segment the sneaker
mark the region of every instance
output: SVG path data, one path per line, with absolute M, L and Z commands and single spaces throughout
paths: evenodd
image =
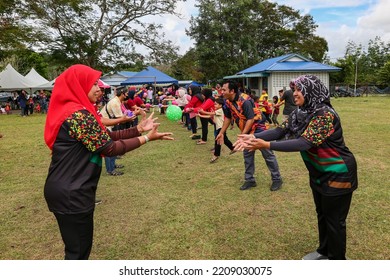
M 278 181 L 273 181 L 271 186 L 270 189 L 271 191 L 275 191 L 279 190 L 282 186 L 283 182 L 282 180 L 276 180 Z
M 255 187 L 257 186 L 256 182 L 253 181 L 251 182 L 246 181 L 240 188 L 240 190 L 246 190 L 250 188 Z
M 101 199 L 100 199 L 95 199 L 95 205 L 97 205 L 103 202 L 102 201 Z
M 312 252 L 306 255 L 301 259 L 303 260 L 328 260 L 328 257 L 317 252 L 318 251 L 313 251 L 315 252 Z
M 120 165 L 115 165 L 115 168 L 118 169 L 124 168 L 124 165 L 122 165 L 118 164 Z

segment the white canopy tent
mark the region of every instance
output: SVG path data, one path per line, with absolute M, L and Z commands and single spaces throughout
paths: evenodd
M 30 71 L 25 77 L 18 72 L 9 64 L 8 64 L 4 70 L 4 71 L 0 72 L 0 91 L 9 91 L 24 90 L 28 91 L 31 95 L 35 90 L 52 90 L 54 86 L 55 79 L 51 81 L 49 81 L 43 77 L 33 68 Z
M 31 88 L 34 86 L 34 82 L 20 74 L 9 64 L 8 64 L 5 69 L 4 71 L 0 72 L 0 90 L 3 91 L 8 91 L 21 90 L 23 89 L 31 92 Z
M 45 83 L 35 86 L 31 89 L 35 90 L 33 91 L 38 90 L 49 90 L 51 91 L 53 89 L 54 85 L 56 79 L 51 80 L 53 81 L 49 81 Z
M 48 83 L 49 81 L 43 77 L 33 68 L 31 68 L 30 72 L 24 77 L 26 78 L 33 82 L 35 86 L 36 86 Z

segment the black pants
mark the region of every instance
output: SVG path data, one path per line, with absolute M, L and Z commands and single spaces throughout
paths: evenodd
M 200 118 L 202 127 L 202 141 L 205 141 L 206 142 L 208 138 L 208 124 L 210 123 L 214 125 L 214 122 L 209 118 Z
M 190 122 L 192 133 L 195 134 L 197 133 L 197 121 L 196 116 L 192 118 L 190 118 Z
M 268 113 L 262 113 L 265 115 L 266 121 L 270 124 L 272 124 L 272 119 L 271 121 L 270 114 Z
M 66 215 L 62 214 L 54 213 L 58 223 L 63 241 L 65 245 L 65 260 L 87 260 L 89 257 L 91 251 L 93 239 L 93 210 L 92 212 L 77 214 Z
M 328 257 L 329 259 L 340 260 L 345 260 L 346 248 L 346 220 L 350 206 L 352 197 L 352 193 L 338 196 L 325 196 L 316 191 L 312 191 L 316 208 L 318 222 L 319 240 L 320 245 L 317 250 L 317 252 Z
M 224 144 L 232 151 L 234 148 L 232 143 L 228 138 L 226 132 L 224 134 Z M 214 148 L 215 146 L 214 155 L 219 157 L 221 152 L 221 148 L 222 146 L 215 141 Z M 218 135 L 221 129 L 221 128 L 215 131 L 215 136 Z

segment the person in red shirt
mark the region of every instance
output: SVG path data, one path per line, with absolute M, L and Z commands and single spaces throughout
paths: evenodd
M 189 113 L 190 119 L 191 129 L 193 134 L 190 136 L 193 140 L 198 139 L 202 138 L 201 137 L 200 135 L 197 135 L 197 120 L 196 122 L 197 113 L 194 112 L 194 108 L 200 107 L 202 104 L 204 99 L 202 95 L 201 96 L 201 91 L 200 87 L 195 86 L 191 86 L 188 88 L 188 92 L 191 96 L 191 99 L 184 109 L 184 112 Z
M 145 108 L 145 104 L 142 98 L 140 97 L 143 95 L 143 91 L 141 91 L 137 92 L 134 96 L 134 102 L 136 106 L 141 108 Z
M 138 108 L 144 108 L 145 106 L 144 102 L 143 101 L 138 95 L 135 90 L 135 88 L 130 88 L 129 92 L 128 93 L 128 98 L 126 102 L 126 106 L 129 110 L 134 111 Z M 132 125 L 135 126 L 138 124 L 138 118 L 136 118 L 133 123 Z M 142 92 L 141 93 L 142 95 Z
M 275 126 L 279 126 L 278 117 L 280 109 L 277 105 L 279 101 L 279 100 L 278 96 L 273 96 L 273 101 L 272 105 L 273 109 L 272 117 L 272 121 Z
M 212 90 L 208 88 L 206 88 L 202 90 L 202 94 L 204 98 L 204 100 L 200 107 L 194 108 L 193 112 L 199 114 L 205 114 L 205 112 L 213 112 L 215 107 L 214 103 L 214 99 L 212 95 Z M 201 122 L 202 126 L 202 138 L 197 143 L 198 145 L 205 144 L 207 143 L 208 129 L 208 125 L 210 122 L 213 126 L 215 125 L 213 119 L 214 118 L 208 118 L 200 117 Z

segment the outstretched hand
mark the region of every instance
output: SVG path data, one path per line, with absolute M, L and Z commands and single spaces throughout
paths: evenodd
M 154 112 L 152 112 L 148 118 L 144 118 L 144 116 L 141 121 L 138 125 L 138 129 L 141 133 L 144 132 L 152 130 L 155 123 L 155 121 L 159 118 L 153 118 Z
M 155 123 L 154 122 L 153 127 L 149 133 L 147 135 L 150 141 L 161 139 L 159 140 L 173 140 L 175 139 L 169 136 L 173 134 L 170 132 L 158 132 L 158 126 L 161 124 L 157 123 Z
M 123 123 L 133 121 L 135 120 L 137 116 L 135 115 L 134 115 L 130 117 L 126 115 L 124 115 L 119 119 L 121 119 L 120 122 Z
M 238 137 L 237 141 L 233 144 L 235 150 L 241 151 L 246 150 L 250 151 L 254 151 L 258 149 L 264 149 L 269 148 L 269 142 L 267 142 L 261 139 L 256 139 L 254 135 L 250 134 L 239 134 Z
M 137 106 L 134 110 L 134 112 L 136 116 L 140 115 L 141 116 L 141 120 L 147 119 L 146 118 L 146 113 L 142 108 L 138 107 Z

